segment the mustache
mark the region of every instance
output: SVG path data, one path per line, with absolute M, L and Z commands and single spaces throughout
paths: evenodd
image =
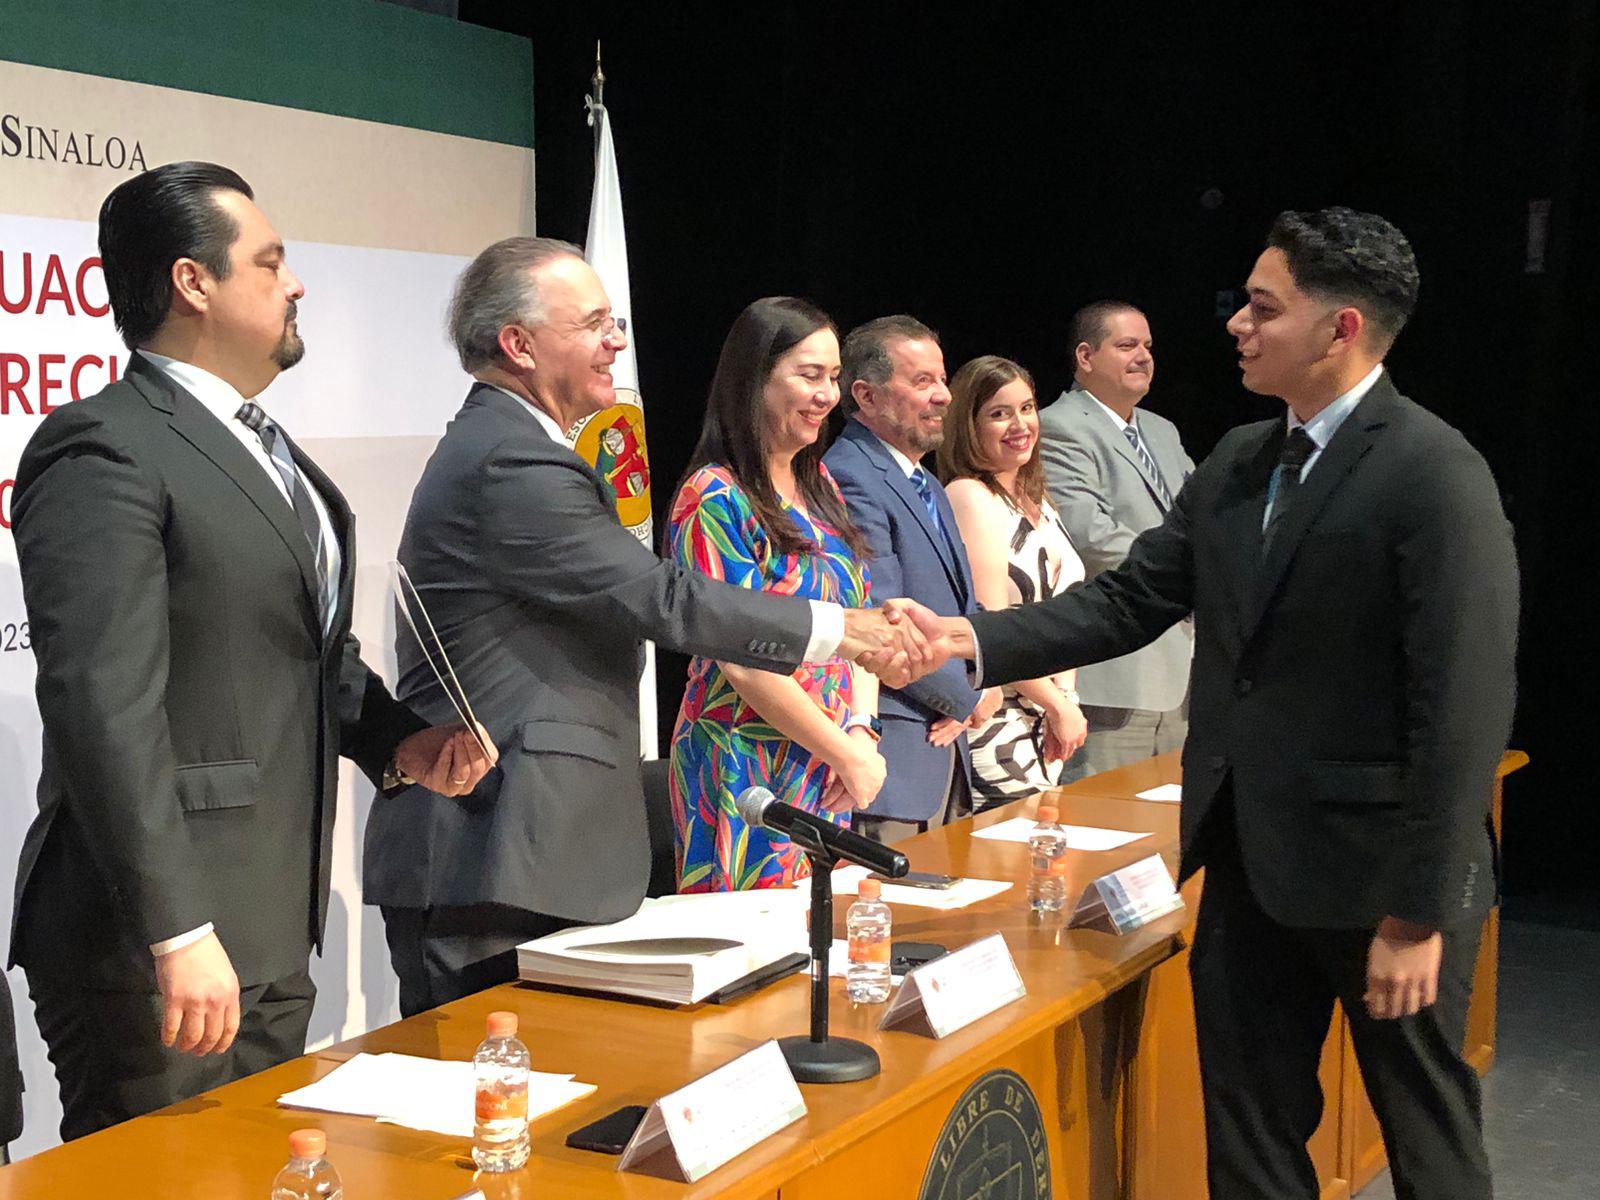
M 297 302 L 291 301 L 288 306 L 285 318 L 285 327 L 296 321 L 298 313 Z

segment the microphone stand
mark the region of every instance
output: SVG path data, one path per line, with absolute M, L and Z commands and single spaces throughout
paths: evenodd
M 810 922 L 812 973 L 810 1035 L 780 1038 L 778 1043 L 796 1081 L 810 1083 L 839 1083 L 871 1078 L 882 1071 L 879 1056 L 871 1046 L 854 1039 L 829 1037 L 829 961 L 833 937 L 833 903 L 831 873 L 838 859 L 812 827 L 797 823 L 790 831 L 791 841 L 806 852 L 811 869 L 812 887 Z

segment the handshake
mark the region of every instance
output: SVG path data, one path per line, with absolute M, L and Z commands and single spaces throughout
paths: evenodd
M 880 608 L 844 610 L 845 632 L 837 653 L 876 674 L 887 687 L 901 688 L 933 671 L 954 658 L 971 658 L 977 653 L 971 625 L 963 618 L 943 618 L 911 599 L 888 599 Z

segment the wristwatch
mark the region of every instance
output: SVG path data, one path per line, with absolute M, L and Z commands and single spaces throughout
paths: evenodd
M 1075 706 L 1081 706 L 1080 696 L 1077 690 L 1070 688 L 1060 688 L 1061 694 L 1068 703 Z
M 847 733 L 851 730 L 857 728 L 862 728 L 866 730 L 875 742 L 881 741 L 883 730 L 882 722 L 876 715 L 866 714 L 855 714 L 846 722 L 845 729 Z
M 381 781 L 381 790 L 386 793 L 395 791 L 416 784 L 416 780 L 399 767 L 395 759 L 391 758 L 383 773 Z

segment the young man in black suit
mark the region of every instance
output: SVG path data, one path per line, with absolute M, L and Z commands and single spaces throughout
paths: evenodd
M 1232 430 L 1181 491 L 1164 522 L 1138 538 L 1124 565 L 1045 603 L 939 623 L 918 613 L 926 633 L 944 632 L 940 650 L 977 658 L 984 685 L 1036 676 L 1132 652 L 1193 611 L 1197 641 L 1184 776 L 1181 874 L 1207 868 L 1191 962 L 1207 1121 L 1210 1194 L 1220 1199 L 1316 1197 L 1315 1175 L 1305 1145 L 1322 1115 L 1316 1065 L 1336 998 L 1347 1013 L 1364 1080 L 1382 1126 L 1398 1196 L 1479 1200 L 1491 1196 L 1476 1076 L 1461 1054 L 1479 933 L 1495 887 L 1487 816 L 1496 765 L 1510 735 L 1519 583 L 1510 529 L 1488 466 L 1457 431 L 1398 393 L 1381 363 L 1415 304 L 1419 280 L 1410 244 L 1383 218 L 1342 208 L 1280 215 L 1248 280 L 1249 303 L 1230 320 L 1246 387 L 1285 399 L 1287 416 Z
M 14 534 L 33 640 L 44 741 L 39 813 L 21 849 L 11 956 L 23 965 L 63 1096 L 63 1138 L 77 1137 L 303 1053 L 314 990 L 307 968 L 327 911 L 338 756 L 351 757 L 372 780 L 418 778 L 452 795 L 472 789 L 491 763 L 462 727 L 432 727 L 391 697 L 349 634 L 354 569 L 352 515 L 335 487 L 253 400 L 304 353 L 295 318 L 303 287 L 286 265 L 284 245 L 238 174 L 210 163 L 176 163 L 146 172 L 114 189 L 99 213 L 99 240 L 112 311 L 132 355 L 124 379 L 47 417 L 22 453 L 13 501 Z

